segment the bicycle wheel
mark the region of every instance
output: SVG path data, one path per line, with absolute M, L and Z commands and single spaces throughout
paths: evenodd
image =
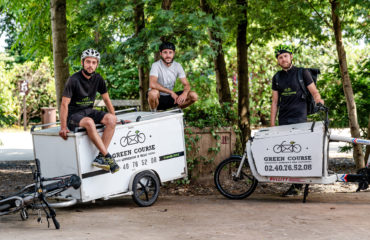
M 297 144 L 294 144 L 293 147 L 293 152 L 298 153 L 301 151 L 301 146 Z
M 157 200 L 159 193 L 160 185 L 158 177 L 152 172 L 150 171 L 144 171 L 139 173 L 135 176 L 135 177 L 133 181 L 133 185 L 132 189 L 133 193 L 132 197 L 136 204 L 137 204 L 142 207 L 152 206 L 151 205 Z
M 282 146 L 280 145 L 276 145 L 273 147 L 273 151 L 276 153 L 278 153 L 282 152 Z
M 232 199 L 242 199 L 247 197 L 254 192 L 258 182 L 253 176 L 250 169 L 249 165 L 246 159 L 241 171 L 240 177 L 236 177 L 236 174 L 241 162 L 241 157 L 231 157 L 221 162 L 216 169 L 214 177 L 214 180 L 216 187 L 221 194 L 226 197 Z
M 137 138 L 138 142 L 143 143 L 144 143 L 146 138 L 144 134 L 142 133 L 141 133 L 137 135 Z

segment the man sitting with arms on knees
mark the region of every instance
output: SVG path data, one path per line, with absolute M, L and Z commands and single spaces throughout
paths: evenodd
M 107 150 L 114 133 L 117 119 L 115 115 L 114 108 L 109 97 L 104 79 L 100 75 L 95 72 L 100 60 L 100 56 L 99 52 L 93 49 L 89 49 L 82 52 L 81 62 L 83 69 L 70 77 L 64 89 L 60 111 L 60 116 L 61 128 L 59 134 L 63 139 L 67 140 L 68 129 L 73 130 L 77 127 L 81 127 L 85 128 L 89 137 L 98 149 L 100 151 L 98 155 L 94 160 L 92 165 L 114 173 L 118 171 L 119 167 Z M 97 91 L 100 93 L 110 113 L 94 110 L 93 107 Z M 101 138 L 96 129 L 95 123 L 100 123 L 106 126 L 103 134 Z
M 168 42 L 163 42 L 159 47 L 161 59 L 153 63 L 151 68 L 150 75 L 148 97 L 149 104 L 152 111 L 163 110 L 177 106 L 181 108 L 185 108 L 197 101 L 198 97 L 196 93 L 190 90 L 190 85 L 186 77 L 184 70 L 180 64 L 173 60 L 175 55 L 175 44 Z M 173 89 L 177 78 L 179 78 L 184 87 L 183 91 L 174 92 Z

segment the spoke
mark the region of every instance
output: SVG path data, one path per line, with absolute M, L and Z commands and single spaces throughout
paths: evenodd
M 144 192 L 144 190 L 142 190 L 136 194 L 139 198 Z

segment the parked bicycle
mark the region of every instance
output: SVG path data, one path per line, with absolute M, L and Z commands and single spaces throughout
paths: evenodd
M 221 162 L 217 167 L 214 176 L 214 181 L 217 188 L 221 194 L 230 199 L 242 199 L 247 197 L 253 193 L 257 186 L 258 182 L 288 183 L 305 184 L 303 202 L 305 202 L 307 197 L 309 184 L 328 184 L 336 182 L 357 182 L 359 185 L 357 191 L 364 190 L 368 188 L 370 180 L 370 158 L 366 167 L 360 170 L 355 174 L 338 174 L 334 173 L 328 169 L 328 154 L 329 142 L 336 141 L 370 145 L 370 140 L 339 136 L 332 135 L 329 127 L 328 108 L 320 104 L 317 106 L 323 122 L 311 122 L 280 126 L 261 129 L 247 142 L 243 156 L 233 156 Z M 288 140 L 291 144 L 283 144 Z
M 33 178 L 35 182 L 25 187 L 20 191 L 9 196 L 0 196 L 0 216 L 9 214 L 19 212 L 22 220 L 27 220 L 29 215 L 28 210 L 30 209 L 38 211 L 38 222 L 41 222 L 41 209 L 45 212 L 48 225 L 50 227 L 49 218 L 51 218 L 56 229 L 60 229 L 60 225 L 56 218 L 56 213 L 52 206 L 48 203 L 47 198 L 55 196 L 71 187 L 78 189 L 82 183 L 79 176 L 73 174 L 49 178 L 43 178 L 41 175 L 39 159 L 35 159 L 36 164 L 36 168 L 33 173 Z M 44 184 L 49 181 L 51 183 Z

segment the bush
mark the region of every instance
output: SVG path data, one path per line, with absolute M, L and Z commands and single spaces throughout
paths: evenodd
M 44 59 L 36 68 L 36 64 L 33 62 L 26 62 L 22 64 L 14 64 L 12 69 L 1 72 L 1 89 L 3 89 L 0 94 L 0 104 L 1 108 L 0 113 L 0 126 L 9 126 L 14 124 L 18 117 L 22 117 L 23 96 L 20 95 L 19 90 L 19 81 L 28 80 L 29 87 L 30 91 L 26 98 L 27 122 L 31 121 L 36 122 L 40 122 L 40 115 L 41 107 L 56 107 L 56 96 L 54 83 L 54 79 L 50 70 L 50 66 L 48 60 Z M 0 64 L 4 64 L 2 61 Z

